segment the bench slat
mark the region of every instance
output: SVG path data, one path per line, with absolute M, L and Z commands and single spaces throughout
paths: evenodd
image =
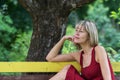
M 64 66 L 70 64 L 74 65 L 75 68 L 79 71 L 80 71 L 80 67 L 78 63 L 76 62 L 0 62 L 0 72 L 57 72 L 61 70 Z M 112 65 L 114 72 L 120 72 L 120 63 L 118 62 L 113 62 Z
M 70 64 L 75 65 L 75 66 L 80 72 L 80 68 L 78 64 L 79 63 L 73 62 L 0 62 L 0 72 L 57 72 L 63 68 L 64 66 Z
M 114 72 L 120 72 L 120 62 L 112 62 L 112 67 Z

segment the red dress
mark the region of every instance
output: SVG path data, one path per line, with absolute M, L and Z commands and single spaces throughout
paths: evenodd
M 69 69 L 68 70 L 67 74 L 66 75 L 66 79 L 64 80 L 103 80 L 103 78 L 100 67 L 100 64 L 96 62 L 95 57 L 95 49 L 93 48 L 92 52 L 92 56 L 90 65 L 87 67 L 83 68 L 83 56 L 84 52 L 82 50 L 80 57 L 81 72 L 81 74 L 71 65 Z M 110 63 L 110 61 L 108 58 L 109 68 L 110 66 L 111 76 L 112 80 L 115 80 L 114 74 Z

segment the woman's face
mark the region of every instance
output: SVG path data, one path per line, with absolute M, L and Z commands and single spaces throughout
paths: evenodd
M 86 43 L 89 39 L 89 36 L 87 32 L 84 28 L 85 27 L 80 26 L 76 26 L 76 30 L 74 35 L 73 42 L 76 44 L 82 44 Z

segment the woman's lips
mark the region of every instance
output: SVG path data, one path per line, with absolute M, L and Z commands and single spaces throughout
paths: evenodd
M 79 39 L 79 36 L 76 36 L 75 34 L 74 39 Z

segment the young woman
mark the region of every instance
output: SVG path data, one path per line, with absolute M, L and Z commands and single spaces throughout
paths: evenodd
M 96 27 L 96 25 L 91 21 L 85 20 L 83 21 L 82 21 L 76 25 L 76 31 L 74 35 L 75 36 L 63 36 L 59 42 L 53 47 L 49 53 L 46 58 L 49 61 L 76 61 L 80 64 L 81 68 L 81 72 L 79 73 L 72 65 L 68 65 L 63 68 L 63 69 L 50 79 L 51 80 L 115 80 L 114 73 L 113 73 L 111 65 L 109 59 L 105 50 L 103 46 L 98 45 L 98 33 Z M 76 52 L 74 52 L 67 54 L 61 54 L 59 55 L 58 53 L 60 50 L 62 46 L 65 41 L 65 40 L 69 40 L 73 42 L 80 50 Z

